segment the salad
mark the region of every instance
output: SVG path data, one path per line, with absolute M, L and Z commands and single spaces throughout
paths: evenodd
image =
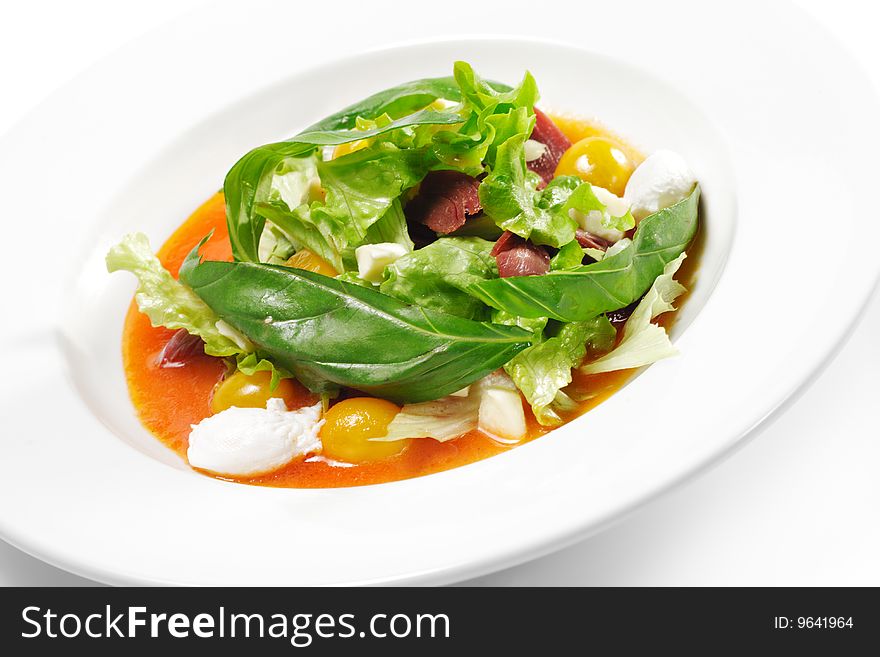
M 541 112 L 537 84 L 528 71 L 516 87 L 481 79 L 466 62 L 455 62 L 453 76 L 416 80 L 375 94 L 316 123 L 288 140 L 255 147 L 230 168 L 221 191 L 199 208 L 155 254 L 144 234 L 129 234 L 107 254 L 107 269 L 132 271 L 139 281 L 123 333 L 123 359 L 131 398 L 143 424 L 200 472 L 247 483 L 295 487 L 345 486 L 389 481 L 430 473 L 478 460 L 540 436 L 589 410 L 619 388 L 634 370 L 675 354 L 666 330 L 689 273 L 682 265 L 698 231 L 699 184 L 680 155 L 660 150 L 647 157 L 596 122 Z

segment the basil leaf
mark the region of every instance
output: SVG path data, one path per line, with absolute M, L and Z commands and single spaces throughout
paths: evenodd
M 142 233 L 133 233 L 127 235 L 106 254 L 106 265 L 109 272 L 129 271 L 139 279 L 135 299 L 139 310 L 149 318 L 152 326 L 161 326 L 171 330 L 184 329 L 190 334 L 198 336 L 204 341 L 206 354 L 223 357 L 233 356 L 249 350 L 218 328 L 219 316 L 187 287 L 174 278 L 163 266 L 151 249 L 148 238 Z
M 421 125 L 451 125 L 463 122 L 462 115 L 455 111 L 439 111 L 431 109 L 425 109 L 380 126 L 365 130 L 352 129 L 348 130 L 308 130 L 300 133 L 294 138 L 296 142 L 317 145 L 337 145 L 353 141 L 374 137 L 400 128 Z
M 498 276 L 495 258 L 490 255 L 494 243 L 475 237 L 445 237 L 402 257 L 386 268 L 385 279 L 380 288 L 381 292 L 409 303 L 470 319 L 481 320 L 488 319 L 489 307 L 465 292 L 469 285 Z
M 453 101 L 460 101 L 462 97 L 460 88 L 452 76 L 429 78 L 407 82 L 376 93 L 333 114 L 305 129 L 302 133 L 308 133 L 338 130 L 349 130 L 355 127 L 358 118 L 373 118 L 386 114 L 395 119 L 409 115 L 424 108 L 434 101 L 441 98 Z M 510 89 L 505 85 L 492 82 L 492 87 L 498 89 Z
M 236 358 L 239 369 L 250 374 L 260 371 L 269 371 L 271 375 L 271 389 L 275 389 L 281 378 L 291 376 L 256 354 L 246 338 L 226 323 L 188 287 L 173 277 L 163 266 L 152 250 L 147 237 L 142 232 L 125 235 L 121 242 L 110 249 L 106 257 L 108 272 L 129 271 L 137 276 L 138 284 L 135 299 L 139 310 L 149 318 L 152 326 L 162 326 L 169 329 L 181 329 L 202 339 L 205 353 L 211 356 Z
M 462 120 L 451 112 L 438 112 L 423 109 L 439 97 L 458 102 L 462 97 L 458 84 L 452 76 L 411 81 L 377 93 L 324 119 L 302 131 L 304 141 L 294 137 L 287 141 L 264 145 L 254 149 L 241 158 L 226 175 L 224 185 L 229 233 L 233 254 L 237 261 L 259 262 L 259 243 L 265 223 L 265 217 L 255 211 L 255 205 L 268 200 L 273 174 L 286 158 L 306 157 L 315 151 L 316 144 L 337 144 L 364 138 L 366 132 L 354 131 L 358 117 L 373 118 L 386 114 L 393 119 L 391 123 L 375 130 L 374 135 L 412 125 L 424 125 L 433 120 L 442 126 Z M 489 81 L 488 88 L 503 92 L 510 87 Z
M 667 264 L 683 252 L 694 237 L 698 223 L 699 185 L 689 197 L 642 220 L 630 245 L 621 251 L 598 262 L 572 269 L 553 271 L 541 276 L 526 276 L 495 279 L 475 284 L 467 291 L 486 304 L 518 316 L 529 317 L 548 317 L 562 321 L 584 321 L 603 313 L 622 308 L 642 297 Z
M 312 153 L 314 145 L 291 142 L 264 145 L 251 151 L 241 158 L 227 174 L 224 183 L 224 191 L 229 238 L 234 257 L 239 260 L 259 262 L 259 243 L 265 224 L 265 218 L 255 212 L 255 203 L 269 200 L 272 181 L 275 171 L 287 158 L 304 157 Z
M 182 265 L 179 276 L 217 315 L 248 337 L 262 354 L 291 372 L 307 385 L 314 381 L 327 381 L 400 402 L 419 402 L 438 398 L 459 390 L 498 368 L 529 344 L 531 334 L 518 328 L 468 320 L 406 304 L 374 290 L 301 270 L 257 263 L 200 261 L 197 246 Z

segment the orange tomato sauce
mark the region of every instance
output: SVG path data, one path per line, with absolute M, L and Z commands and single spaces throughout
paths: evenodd
M 229 370 L 224 360 L 198 353 L 178 367 L 162 368 L 159 363 L 163 348 L 175 331 L 153 327 L 132 301 L 125 320 L 122 343 L 124 368 L 131 398 L 143 425 L 168 447 L 185 459 L 191 427 L 211 414 L 211 393 Z M 297 459 L 279 470 L 258 476 L 237 478 L 217 477 L 254 485 L 302 488 L 344 487 L 382 483 L 435 473 L 475 462 L 513 448 L 500 444 L 477 429 L 444 444 L 431 439 L 414 439 L 404 453 L 376 462 L 354 465 L 330 463 L 318 456 Z M 159 260 L 176 277 L 181 264 L 193 247 L 213 229 L 213 235 L 200 251 L 207 260 L 231 260 L 223 196 L 218 192 L 196 210 L 171 236 L 158 251 Z M 621 388 L 632 375 L 632 371 L 620 371 L 594 375 L 575 374 L 571 389 L 583 400 L 572 417 L 586 413 Z M 553 116 L 573 143 L 583 136 L 609 133 L 594 123 Z M 538 424 L 525 403 L 529 433 L 520 445 L 548 433 L 549 429 Z M 697 258 L 689 257 L 679 279 L 686 283 L 692 278 Z M 315 403 L 315 397 L 303 395 L 301 405 Z M 667 313 L 662 323 L 668 326 L 676 313 Z

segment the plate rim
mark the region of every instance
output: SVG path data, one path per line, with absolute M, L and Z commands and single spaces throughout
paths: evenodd
M 824 369 L 842 348 L 856 323 L 861 320 L 861 312 L 877 285 L 876 277 L 861 298 L 855 320 L 847 323 L 834 341 L 834 345 L 818 362 L 814 362 L 809 375 L 784 396 L 778 399 L 771 411 L 754 423 L 753 428 L 732 441 L 730 446 L 720 450 L 697 466 L 681 473 L 664 487 L 647 493 L 641 498 L 613 516 L 585 527 L 574 527 L 563 535 L 550 538 L 535 538 L 530 546 L 513 549 L 490 563 L 473 564 L 468 571 L 460 566 L 450 567 L 448 572 L 442 570 L 415 574 L 397 579 L 382 579 L 382 583 L 429 583 L 454 581 L 464 577 L 472 577 L 516 564 L 563 547 L 600 531 L 643 507 L 647 503 L 684 484 L 735 453 L 768 426 L 806 390 L 815 378 L 816 374 Z M 0 525 L 3 529 L 3 540 L 25 552 L 63 569 L 106 583 L 125 583 L 152 584 L 161 582 L 153 579 L 141 579 L 137 576 L 106 574 L 47 551 L 35 550 L 25 541 L 17 540 L 13 532 L 8 532 L 0 519 Z M 375 52 L 393 50 L 409 45 L 420 45 L 431 42 L 440 43 L 450 40 L 461 41 L 462 37 L 450 39 L 438 35 L 434 40 L 419 40 L 372 49 L 364 52 Z M 498 40 L 518 41 L 518 37 L 498 36 Z M 51 103 L 56 94 L 52 94 L 43 103 Z M 551 43 L 547 40 L 531 38 L 527 40 Z M 563 40 L 556 45 L 571 46 Z M 77 84 L 76 78 L 64 86 Z M 321 65 L 336 62 L 324 60 Z M 591 53 L 598 56 L 606 56 L 599 53 Z M 862 83 L 871 84 L 863 78 Z M 842 51 L 848 59 L 849 54 Z

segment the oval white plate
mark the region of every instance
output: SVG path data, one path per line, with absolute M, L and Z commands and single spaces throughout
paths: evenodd
M 377 5 L 388 32 L 408 35 L 411 46 L 375 51 L 384 36 L 342 19 L 329 48 L 326 33 L 289 38 L 282 25 L 321 25 L 320 10 L 280 3 L 248 11 L 218 11 L 180 21 L 126 48 L 52 97 L 5 139 L 0 152 L 0 174 L 7 184 L 3 274 L 6 378 L 2 382 L 3 440 L 0 444 L 0 535 L 49 562 L 110 583 L 271 584 L 276 585 L 451 581 L 522 561 L 585 536 L 726 454 L 814 375 L 853 323 L 880 269 L 871 247 L 880 232 L 875 222 L 861 220 L 878 140 L 876 99 L 849 59 L 805 18 L 784 6 L 762 4 L 760 22 L 736 7 L 695 28 L 699 3 L 582 8 L 583 20 L 537 22 L 493 3 L 451 7 L 427 21 Z M 486 461 L 439 475 L 379 486 L 317 491 L 256 488 L 224 483 L 192 473 L 137 425 L 120 370 L 119 332 L 132 281 L 103 272 L 105 247 L 126 230 L 145 229 L 157 245 L 190 210 L 219 186 L 226 169 L 248 147 L 292 133 L 335 108 L 401 80 L 447 73 L 456 58 L 469 59 L 487 76 L 515 81 L 526 66 L 535 73 L 549 107 L 592 113 L 649 150 L 668 146 L 684 153 L 704 183 L 707 242 L 698 285 L 675 330 L 681 357 L 654 365 L 600 408 L 548 437 Z M 459 31 L 462 14 L 472 25 L 575 44 L 589 43 L 589 51 L 530 39 L 439 39 Z M 320 66 L 318 51 L 334 58 L 374 50 Z

